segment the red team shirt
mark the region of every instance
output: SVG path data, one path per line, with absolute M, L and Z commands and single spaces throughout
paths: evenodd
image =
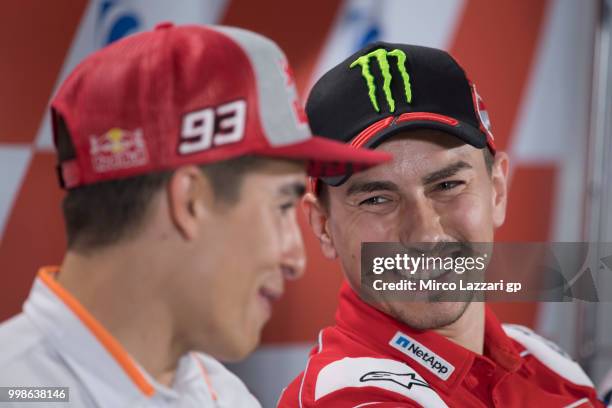
M 312 351 L 305 370 L 286 388 L 277 407 L 331 407 L 335 408 L 352 407 L 505 407 L 509 408 L 520 407 L 604 407 L 603 403 L 598 400 L 592 383 L 576 362 L 554 344 L 522 326 L 501 325 L 492 311 L 486 307 L 484 354 L 479 355 L 454 343 L 433 331 L 416 331 L 361 301 L 354 291 L 345 283 L 341 291 L 335 326 L 323 329 L 319 335 L 319 343 Z

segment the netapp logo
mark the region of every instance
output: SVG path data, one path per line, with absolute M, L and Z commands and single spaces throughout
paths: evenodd
M 392 347 L 407 355 L 413 359 L 443 380 L 447 380 L 454 370 L 456 368 L 445 360 L 418 342 L 401 332 L 397 332 L 389 343 Z

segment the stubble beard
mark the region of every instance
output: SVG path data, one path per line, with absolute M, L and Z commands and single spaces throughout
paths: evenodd
M 433 302 L 429 303 L 413 302 L 397 302 L 387 303 L 382 311 L 396 320 L 416 330 L 428 330 L 439 329 L 450 325 L 456 322 L 463 316 L 471 302 L 470 300 L 465 302 Z

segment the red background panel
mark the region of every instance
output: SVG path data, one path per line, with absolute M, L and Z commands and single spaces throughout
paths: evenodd
M 493 125 L 493 132 L 500 149 L 509 148 L 535 57 L 549 0 L 467 0 L 449 49 L 465 67 L 485 100 Z M 86 5 L 86 0 L 61 1 L 12 0 L 3 2 L 0 18 L 0 48 L 3 52 L 0 69 L 0 142 L 32 142 L 39 125 L 46 105 Z M 53 154 L 36 153 L 19 191 L 0 244 L 0 262 L 6 274 L 0 292 L 0 321 L 19 311 L 38 267 L 42 265 L 61 262 L 65 244 L 60 208 L 61 192 L 57 187 Z M 325 44 L 342 2 L 338 0 L 315 0 L 306 2 L 231 0 L 221 23 L 240 26 L 260 32 L 278 42 L 286 53 L 294 69 L 298 86 L 302 91 L 308 86 L 318 57 Z M 269 343 L 314 340 L 320 328 L 332 322 L 342 275 L 338 264 L 324 259 L 314 236 L 301 218 L 309 257 L 306 276 L 301 281 L 288 283 L 287 294 L 276 307 L 274 317 L 264 330 L 263 341 Z M 555 166 L 523 166 L 511 163 L 513 169 L 507 222 L 497 235 L 499 240 L 546 240 L 550 238 L 554 205 L 556 173 Z M 533 325 L 536 304 L 493 305 L 503 321 Z
M 548 0 L 517 1 L 513 0 L 468 0 L 466 5 L 455 36 L 450 48 L 451 54 L 462 64 L 471 80 L 476 83 L 479 93 L 483 98 L 490 116 L 497 147 L 503 150 L 509 146 L 510 138 L 517 120 L 517 116 L 529 75 L 533 67 L 534 58 L 543 25 L 545 10 L 548 5 Z
M 61 215 L 61 199 L 64 193 L 57 187 L 57 179 L 54 171 L 56 160 L 53 153 L 36 153 L 32 159 L 29 168 L 17 197 L 4 232 L 4 237 L 0 244 L 0 257 L 3 273 L 0 308 L 0 321 L 5 319 L 21 311 L 21 306 L 29 291 L 34 277 L 39 267 L 60 263 L 65 249 L 64 230 Z
M 232 0 L 229 4 L 222 22 L 224 24 L 237 26 L 258 32 L 274 40 L 285 53 L 293 69 L 300 94 L 304 96 L 303 92 L 308 85 L 318 57 L 330 31 L 339 8 L 342 3 L 340 0 L 316 0 L 302 1 L 268 0 L 264 2 L 249 0 Z
M 0 60 L 0 142 L 31 142 L 35 137 L 52 91 L 86 4 L 85 0 L 42 1 L 38 0 L 6 0 L 1 3 L 0 34 L 0 49 L 2 53 Z

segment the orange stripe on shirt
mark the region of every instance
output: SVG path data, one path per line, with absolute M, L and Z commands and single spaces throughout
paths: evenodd
M 201 370 L 205 381 L 213 400 L 217 402 L 218 396 L 212 385 L 212 383 L 209 377 L 206 369 L 203 364 L 200 360 L 195 354 L 196 353 L 192 353 L 192 357 L 195 359 Z
M 59 272 L 59 267 L 44 267 L 39 269 L 38 276 L 45 285 L 74 312 L 81 321 L 113 357 L 137 387 L 146 395 L 150 397 L 155 393 L 153 386 L 147 381 L 130 356 L 120 344 L 73 296 L 56 281 L 54 276 Z

